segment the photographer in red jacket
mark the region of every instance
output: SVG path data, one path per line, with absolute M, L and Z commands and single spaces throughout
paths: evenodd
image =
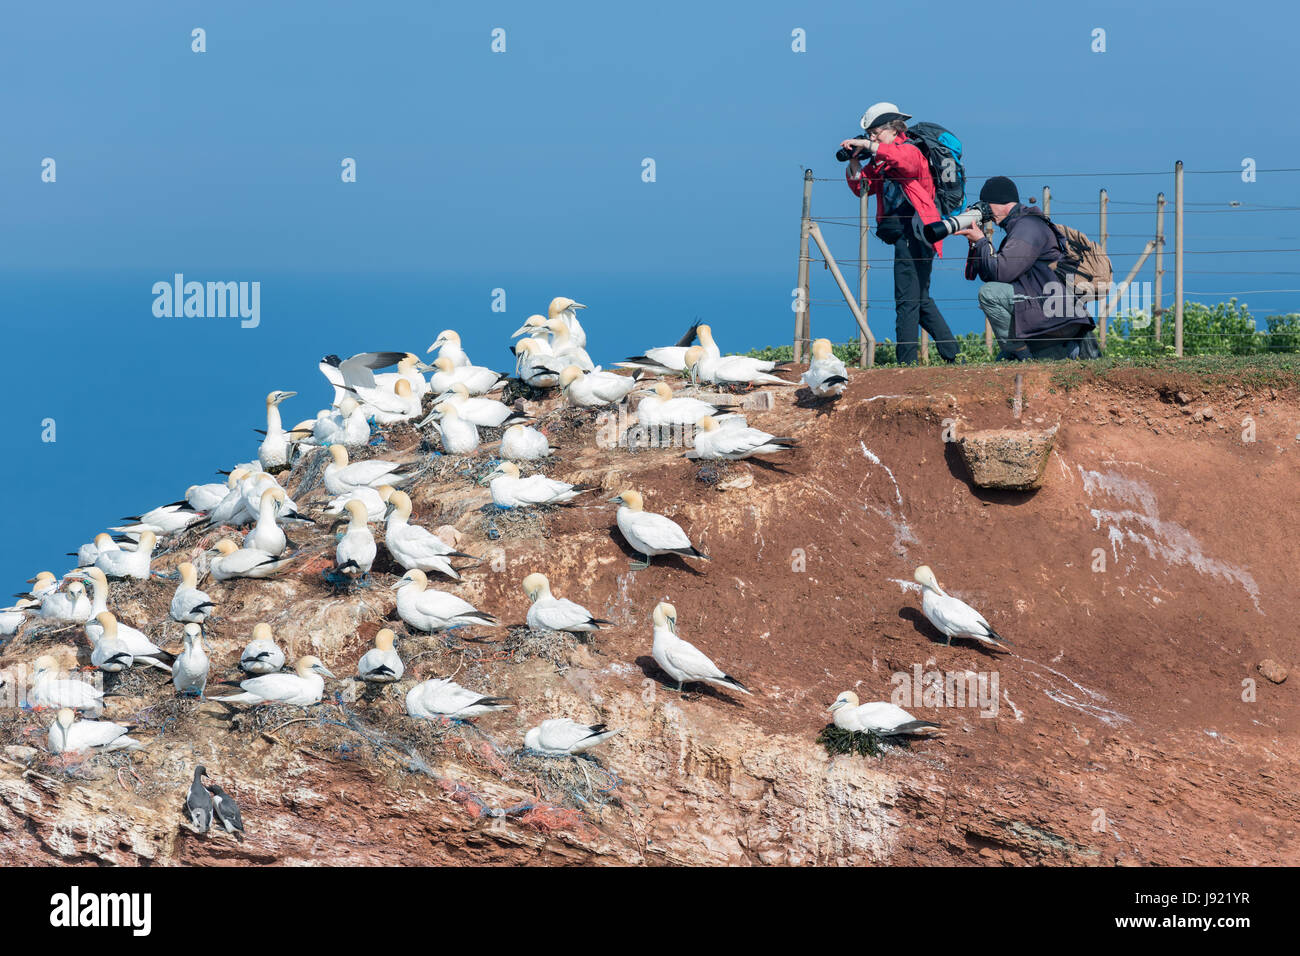
M 939 355 L 951 364 L 957 356 L 957 344 L 929 290 L 934 256 L 942 256 L 942 243 L 928 244 L 919 236 L 920 225 L 940 219 L 929 163 L 920 150 L 908 140 L 906 122 L 912 116 L 901 113 L 893 103 L 881 102 L 870 107 L 860 121 L 866 137 L 842 141 L 841 149 L 854 149 L 846 170 L 847 181 L 854 194 L 860 196 L 864 182 L 877 204 L 877 238 L 894 246 L 894 291 L 896 307 L 897 360 L 901 364 L 916 364 L 921 327 L 933 337 Z M 865 153 L 866 167 L 859 164 Z

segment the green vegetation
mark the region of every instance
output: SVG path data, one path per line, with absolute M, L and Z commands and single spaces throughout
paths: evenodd
M 883 752 L 879 736 L 872 731 L 861 732 L 842 730 L 832 723 L 826 725 L 815 740 L 824 746 L 828 754 L 833 757 L 837 755 L 855 753 L 861 756 L 880 756 Z
M 1190 371 L 1194 367 L 1187 362 L 1187 356 L 1280 356 L 1300 354 L 1300 313 L 1265 317 L 1265 329 L 1261 331 L 1248 309 L 1234 298 L 1212 306 L 1196 302 L 1186 302 L 1184 306 L 1184 358 L 1178 366 Z M 1108 325 L 1105 358 L 1094 366 L 1119 360 L 1131 360 L 1138 365 L 1149 364 L 1143 360 L 1174 356 L 1174 327 L 1172 310 L 1167 310 L 1163 316 L 1161 334 L 1157 342 L 1152 319 L 1143 313 L 1129 314 L 1112 318 Z M 966 364 L 988 364 L 994 361 L 986 352 L 982 333 L 966 333 L 958 337 L 960 344 L 958 362 Z M 833 352 L 847 364 L 857 365 L 861 356 L 857 338 L 846 343 L 834 345 Z M 792 360 L 792 346 L 777 346 L 751 351 L 750 356 L 775 361 Z M 896 365 L 896 345 L 887 339 L 877 344 L 875 362 L 878 367 Z M 1292 383 L 1297 363 L 1293 360 L 1272 367 L 1272 373 L 1288 372 L 1287 381 Z M 1203 367 L 1204 371 L 1241 372 L 1257 363 L 1251 361 L 1233 369 L 1212 365 Z

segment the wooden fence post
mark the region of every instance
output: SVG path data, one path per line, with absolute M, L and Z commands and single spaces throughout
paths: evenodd
M 1159 344 L 1161 337 L 1163 308 L 1162 303 L 1163 257 L 1164 229 L 1164 212 L 1166 201 L 1165 194 L 1160 192 L 1157 199 L 1156 234 L 1155 268 L 1153 320 L 1155 341 Z
M 820 250 L 835 281 L 857 322 L 861 333 L 867 340 L 867 368 L 873 367 L 876 341 L 861 311 L 839 269 L 818 227 L 815 223 L 810 225 L 810 234 Z
M 802 360 L 803 343 L 809 340 L 810 332 L 810 318 L 809 233 L 811 222 L 810 208 L 813 179 L 812 169 L 806 169 L 804 174 L 799 261 L 798 265 L 797 294 L 801 300 L 798 304 L 802 307 L 796 314 L 795 332 L 793 346 L 793 362 L 798 363 Z
M 869 222 L 869 194 L 864 185 L 861 191 L 859 212 L 860 222 L 859 251 L 859 307 L 865 319 L 868 315 L 868 271 L 869 267 L 868 256 Z M 859 368 L 868 368 L 868 344 L 866 335 L 860 330 L 859 338 L 860 350 Z
M 1050 186 L 1044 186 L 1042 191 L 1043 205 L 1043 211 L 1044 215 L 1050 217 L 1051 197 L 1051 193 Z
M 1175 299 L 1175 354 L 1179 357 L 1183 357 L 1183 314 L 1184 310 L 1183 259 L 1184 221 L 1183 200 L 1183 161 L 1177 161 L 1175 169 Z

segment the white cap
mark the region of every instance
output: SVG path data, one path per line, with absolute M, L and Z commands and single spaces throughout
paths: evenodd
M 874 128 L 895 120 L 907 120 L 912 118 L 910 114 L 903 114 L 895 104 L 888 102 L 881 102 L 873 105 L 864 113 L 861 119 L 861 126 L 864 131 L 869 131 Z

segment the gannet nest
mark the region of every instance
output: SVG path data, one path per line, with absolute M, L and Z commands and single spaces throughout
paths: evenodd
M 171 677 L 167 672 L 143 663 L 137 663 L 121 672 L 103 674 L 103 687 L 106 695 L 121 697 L 152 697 L 165 688 L 170 693 L 173 689 L 170 683 Z
M 586 409 L 564 404 L 542 416 L 541 420 L 545 425 L 545 431 L 552 445 L 579 444 L 594 444 L 596 423 L 603 416 L 610 414 L 612 407 L 592 409 Z
M 511 755 L 509 763 L 512 770 L 524 778 L 528 788 L 544 800 L 574 809 L 593 810 L 607 805 L 622 806 L 622 802 L 612 793 L 622 782 L 618 775 L 605 767 L 592 755 L 551 755 L 521 747 Z
M 183 730 L 187 736 L 194 737 L 189 731 L 197 723 L 202 702 L 199 698 L 175 695 L 161 698 L 153 701 L 136 711 L 131 720 L 143 731 L 163 737 Z
M 36 747 L 43 750 L 46 745 L 49 726 L 55 721 L 56 713 L 51 710 L 40 714 L 18 708 L 2 708 L 0 712 L 0 741 L 5 745 Z
M 832 723 L 826 725 L 815 740 L 824 746 L 828 754 L 833 756 L 856 753 L 861 756 L 882 756 L 884 751 L 884 745 L 880 737 L 872 731 L 862 732 L 843 730 Z
M 494 541 L 502 538 L 519 539 L 543 538 L 548 537 L 546 517 L 554 510 L 554 506 L 542 505 L 525 508 L 500 509 L 495 504 L 489 503 L 478 510 L 483 517 L 481 523 L 483 532 L 487 538 Z
M 521 399 L 533 402 L 538 402 L 547 398 L 553 390 L 534 387 L 517 378 L 508 378 L 499 400 L 508 405 L 514 405 L 517 400 Z
M 725 459 L 717 460 L 701 460 L 697 466 L 695 479 L 707 485 L 713 486 L 718 484 L 730 477 L 733 471 L 733 462 Z
M 571 650 L 580 643 L 588 643 L 572 632 L 537 629 L 526 626 L 510 627 L 503 647 L 513 663 L 520 663 L 531 658 L 545 659 L 553 665 L 558 673 L 562 673 L 569 667 Z

